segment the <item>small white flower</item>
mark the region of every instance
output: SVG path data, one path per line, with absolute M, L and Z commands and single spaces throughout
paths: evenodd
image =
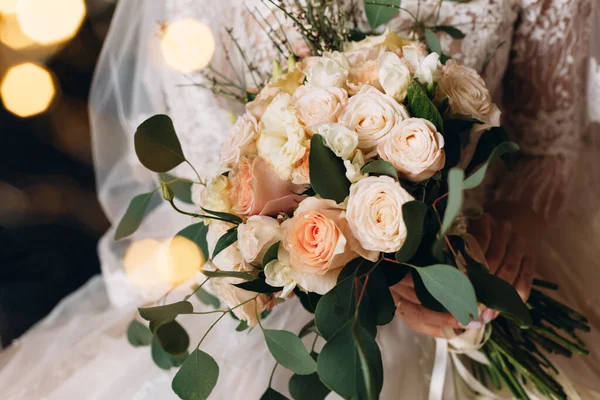
M 327 146 L 339 157 L 345 160 L 351 157 L 357 148 L 358 144 L 358 135 L 357 133 L 338 123 L 332 123 L 328 124 L 321 124 L 316 127 L 316 132 L 323 137 Z
M 344 160 L 344 165 L 346 169 L 346 173 L 345 174 L 347 178 L 351 183 L 355 183 L 362 179 L 367 177 L 369 174 L 362 174 L 361 171 L 365 164 L 365 160 L 364 155 L 361 150 L 357 150 L 352 160 Z
M 415 45 L 411 45 L 402 47 L 405 60 L 410 64 L 412 70 L 414 70 L 414 77 L 420 82 L 424 84 L 431 84 L 438 79 L 440 63 L 439 60 L 440 56 L 436 53 L 431 53 L 424 58 L 420 53 L 419 48 Z
M 274 218 L 263 216 L 250 216 L 246 222 L 238 226 L 238 247 L 244 259 L 247 263 L 261 262 L 266 252 L 272 245 L 281 240 L 282 235 L 279 223 Z
M 379 80 L 382 87 L 387 94 L 393 97 L 399 102 L 403 102 L 406 97 L 408 88 L 412 80 L 410 71 L 407 65 L 393 52 L 386 52 L 380 55 L 378 62 Z
M 294 275 L 292 267 L 281 262 L 281 261 L 277 259 L 270 262 L 264 267 L 264 271 L 266 279 L 265 280 L 268 285 L 275 287 L 283 287 L 283 290 L 279 297 L 287 297 L 297 285 L 296 281 L 294 279 Z

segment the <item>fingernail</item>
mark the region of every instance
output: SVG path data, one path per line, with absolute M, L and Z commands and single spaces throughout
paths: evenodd
M 472 321 L 466 326 L 462 326 L 464 329 L 473 330 L 479 329 L 483 326 L 481 322 L 477 321 Z
M 481 318 L 484 324 L 488 324 L 489 323 L 494 319 L 496 315 L 496 311 L 492 310 L 493 309 L 489 309 L 484 311 Z

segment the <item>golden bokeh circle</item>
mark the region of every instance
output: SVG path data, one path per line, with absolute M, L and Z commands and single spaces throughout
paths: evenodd
M 28 62 L 11 67 L 6 73 L 0 84 L 0 96 L 6 109 L 16 115 L 22 117 L 28 117 L 42 113 L 48 109 L 56 93 L 55 82 L 50 72 L 42 66 Z
M 187 73 L 200 70 L 208 65 L 215 51 L 216 46 L 213 34 L 209 26 L 197 20 L 191 18 L 174 21 L 165 27 L 161 41 L 161 50 L 167 64 L 172 68 L 180 72 Z

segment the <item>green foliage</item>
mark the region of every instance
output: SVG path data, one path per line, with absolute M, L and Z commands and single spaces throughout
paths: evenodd
M 438 240 L 434 243 L 433 252 L 438 261 L 443 259 L 444 237 L 449 231 L 461 210 L 464 196 L 463 190 L 464 180 L 464 172 L 460 169 L 454 168 L 449 171 L 448 178 L 448 199 Z
M 165 115 L 155 115 L 144 122 L 139 126 L 134 136 L 135 150 L 139 160 L 145 167 L 152 171 L 162 173 L 166 172 L 176 167 L 180 164 L 186 161 L 171 119 Z
M 326 396 L 331 392 L 321 381 L 317 373 L 314 373 L 309 375 L 300 375 L 294 374 L 289 381 L 289 390 L 291 395 L 294 400 L 324 400 Z
M 407 93 L 406 104 L 412 116 L 416 118 L 423 118 L 433 123 L 439 133 L 444 133 L 444 129 L 442 117 L 438 109 L 422 87 L 417 81 L 413 81 L 410 85 Z
M 184 328 L 174 320 L 173 321 L 163 324 L 156 329 L 155 335 L 159 340 L 162 348 L 168 353 L 172 355 L 180 355 L 185 353 L 189 346 L 190 340 L 188 335 Z
M 226 249 L 238 240 L 238 233 L 237 228 L 233 228 L 228 231 L 223 235 L 219 239 L 217 242 L 214 250 L 212 256 L 213 259 L 221 252 Z
M 174 192 L 175 197 L 185 203 L 189 204 L 193 204 L 191 196 L 191 190 L 193 183 L 192 181 L 185 179 L 176 177 L 167 173 L 158 174 L 162 182 L 168 183 L 169 188 Z
M 200 271 L 207 277 L 212 278 L 238 278 L 251 281 L 255 277 L 251 274 L 246 272 L 228 271 L 211 271 L 204 270 Z
M 493 163 L 497 158 L 509 153 L 515 153 L 519 150 L 519 146 L 512 142 L 504 142 L 494 149 L 487 162 L 480 168 L 470 176 L 464 181 L 464 185 L 465 189 L 472 189 L 478 186 L 482 183 L 484 179 L 488 169 Z
M 161 306 L 146 308 L 139 308 L 138 310 L 142 318 L 148 321 L 158 321 L 169 322 L 174 320 L 178 315 L 183 314 L 190 314 L 194 312 L 192 304 L 187 301 L 181 301 L 172 304 Z
M 371 400 L 377 400 L 383 385 L 383 367 L 380 353 L 374 337 L 369 334 L 360 324 L 358 320 L 354 320 L 352 332 L 360 362 L 360 367 L 365 389 L 366 399 Z
M 178 355 L 172 355 L 168 353 L 162 348 L 158 337 L 154 336 L 152 340 L 151 347 L 151 355 L 154 362 L 160 369 L 168 370 L 173 367 L 177 367 L 181 366 L 183 362 L 187 359 L 188 355 L 187 351 L 182 354 Z
M 367 281 L 366 293 L 368 294 L 373 312 L 374 313 L 375 323 L 380 326 L 387 325 L 393 320 L 396 310 L 396 306 L 392 296 L 384 274 L 380 267 L 377 267 L 370 273 L 368 283 Z
M 217 310 L 220 306 L 220 302 L 219 298 L 211 294 L 202 288 L 199 288 L 195 293 L 196 296 L 203 304 L 211 306 Z
M 327 340 L 329 340 L 352 319 L 355 310 L 354 285 L 353 277 L 351 276 L 338 283 L 336 286 L 322 297 L 317 306 L 315 314 L 315 321 L 320 334 Z
M 233 224 L 240 224 L 244 221 L 238 216 L 233 214 L 222 212 L 215 211 L 204 208 L 202 208 L 202 210 L 211 215 L 215 216 Z
M 178 232 L 176 236 L 181 236 L 186 238 L 190 240 L 196 244 L 201 250 L 203 254 L 205 260 L 209 260 L 209 255 L 207 239 L 208 228 L 209 227 L 202 222 L 200 222 L 189 226 Z
M 365 0 L 364 5 L 366 15 L 370 26 L 374 29 L 388 22 L 396 16 L 399 12 L 399 7 L 401 3 L 401 0 Z
M 278 255 L 279 246 L 281 242 L 279 240 L 276 244 L 275 242 L 272 246 L 271 245 L 263 257 L 262 264 L 263 268 L 270 262 L 277 259 Z
M 445 25 L 438 25 L 433 28 L 434 31 L 437 32 L 441 31 L 446 33 L 455 39 L 462 39 L 466 36 L 462 31 L 457 28 L 453 26 Z
M 349 194 L 350 182 L 345 175 L 346 171 L 343 160 L 336 156 L 325 144 L 321 135 L 315 134 L 311 139 L 311 143 L 309 157 L 309 168 L 310 180 L 313 188 L 317 194 L 326 199 L 331 199 L 339 203 L 343 202 Z
M 116 228 L 114 239 L 119 240 L 133 234 L 139 227 L 149 204 L 155 192 L 156 191 L 146 193 L 135 196 L 131 201 L 127 210 Z
M 237 333 L 238 332 L 242 332 L 248 329 L 249 327 L 247 321 L 240 321 L 240 322 L 236 328 Z
M 153 335 L 149 328 L 140 322 L 136 320 L 132 320 L 127 330 L 127 337 L 130 344 L 135 347 L 146 346 L 151 345 Z
M 449 265 L 438 264 L 427 267 L 419 267 L 415 269 L 421 278 L 428 292 L 450 312 L 454 315 L 461 324 L 466 325 L 473 319 L 477 320 L 478 314 L 477 301 L 474 289 L 471 283 L 467 277 L 457 269 Z
M 298 337 L 302 338 L 312 333 L 318 334 L 318 331 L 316 327 L 315 320 L 311 319 L 301 330 Z
M 237 287 L 248 291 L 265 294 L 276 293 L 282 290 L 282 287 L 272 287 L 266 283 L 266 279 L 264 273 L 261 272 L 258 277 L 258 278 L 247 282 L 243 282 L 238 284 L 233 285 Z
M 300 338 L 291 332 L 282 330 L 269 330 L 265 329 L 263 331 L 268 348 L 276 361 L 284 367 L 289 369 L 299 375 L 308 375 L 316 372 L 317 367 L 315 362 L 311 357 L 309 353 L 304 346 Z
M 197 349 L 190 355 L 189 355 L 172 381 L 172 390 L 183 400 L 203 400 L 207 399 L 216 385 L 219 374 L 219 367 L 215 360 L 209 354 Z
M 288 400 L 286 396 L 285 396 L 273 389 L 269 387 L 266 391 L 261 397 L 260 400 Z
M 376 160 L 365 165 L 361 170 L 362 174 L 386 175 L 396 179 L 398 178 L 398 172 L 392 164 L 384 160 Z
M 424 224 L 428 209 L 427 205 L 419 201 L 410 201 L 412 202 L 405 203 L 402 208 L 403 219 L 407 228 L 407 238 L 401 249 L 396 254 L 396 260 L 401 263 L 406 263 L 415 255 L 421 243 L 424 232 Z
M 439 39 L 435 33 L 429 29 L 425 29 L 425 40 L 428 47 L 430 51 L 439 54 L 440 60 L 443 64 L 450 58 L 445 54 L 443 53 Z

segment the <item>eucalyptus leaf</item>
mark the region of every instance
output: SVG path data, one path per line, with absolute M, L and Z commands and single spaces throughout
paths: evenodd
M 384 260 L 379 266 L 383 272 L 388 288 L 395 285 L 404 279 L 406 275 L 411 271 L 410 267 L 387 261 Z
M 354 314 L 355 310 L 355 303 L 354 280 L 352 277 L 348 277 L 338 284 L 331 290 L 322 297 L 317 306 L 315 314 L 315 321 L 319 331 L 325 340 L 329 340 L 350 321 Z
M 282 394 L 272 388 L 269 387 L 261 397 L 260 400 L 288 400 L 288 398 Z
M 135 196 L 130 203 L 127 210 L 116 228 L 114 239 L 119 240 L 133 234 L 139 227 L 149 204 L 155 192 L 156 191 L 146 193 Z
M 204 222 L 200 222 L 189 226 L 178 232 L 176 236 L 179 236 L 187 238 L 198 246 L 202 252 L 205 260 L 209 260 L 209 253 L 207 240 L 208 226 L 203 223 Z
M 441 47 L 441 45 L 439 39 L 435 33 L 431 30 L 426 28 L 425 33 L 425 40 L 428 47 L 431 52 L 434 52 L 441 56 L 443 53 Z
M 158 337 L 154 336 L 151 345 L 151 355 L 154 362 L 158 367 L 164 370 L 168 370 L 174 366 L 173 357 L 162 348 Z
M 238 233 L 237 229 L 233 229 L 228 231 L 220 237 L 216 244 L 215 248 L 212 255 L 212 260 L 220 253 L 236 242 L 238 239 Z
M 361 169 L 361 173 L 365 174 L 386 175 L 396 179 L 398 178 L 398 172 L 392 164 L 387 161 L 383 160 L 377 160 L 367 164 Z
M 179 355 L 185 353 L 189 346 L 190 340 L 188 335 L 184 328 L 174 320 L 162 325 L 157 329 L 155 334 L 158 338 L 163 349 L 168 353 L 172 355 Z
M 300 375 L 294 374 L 289 381 L 289 390 L 291 395 L 294 400 L 324 400 L 331 390 L 325 386 L 321 381 L 317 373 L 314 373 L 309 375 Z
M 198 349 L 189 355 L 175 376 L 172 382 L 172 390 L 183 400 L 207 400 L 216 385 L 219 374 L 219 369 L 218 365 L 212 356 Z
M 402 205 L 402 214 L 407 230 L 407 237 L 401 249 L 396 254 L 396 260 L 400 263 L 406 263 L 415 255 L 421 243 L 424 232 L 424 224 L 428 209 L 427 205 L 418 201 L 412 201 Z
M 187 179 L 179 178 L 176 177 L 167 173 L 159 174 L 161 181 L 166 182 L 170 188 L 174 193 L 176 198 L 187 204 L 193 204 L 191 194 L 191 190 L 193 182 Z
M 299 375 L 308 375 L 316 372 L 317 368 L 316 364 L 305 347 L 300 338 L 291 332 L 283 330 L 268 330 L 263 330 L 266 343 L 269 350 L 277 362 L 284 367 Z
M 251 274 L 246 272 L 230 271 L 212 271 L 202 270 L 201 273 L 210 278 L 237 278 L 244 279 L 249 281 L 254 280 L 254 276 Z
M 127 337 L 130 344 L 135 347 L 146 346 L 150 345 L 153 337 L 152 333 L 149 328 L 140 322 L 136 320 L 132 320 L 127 330 Z
M 344 165 L 343 160 L 336 156 L 325 144 L 321 135 L 315 134 L 311 139 L 309 158 L 309 168 L 310 180 L 313 188 L 317 194 L 326 199 L 331 199 L 341 204 L 349 194 L 350 182 L 346 176 L 346 169 Z
M 364 5 L 366 15 L 370 26 L 374 29 L 388 22 L 396 16 L 399 12 L 399 7 L 401 3 L 401 0 L 365 0 Z
M 369 400 L 378 400 L 382 385 L 377 384 L 377 366 L 380 370 L 384 370 L 382 364 L 378 366 L 373 364 L 373 359 L 369 353 L 374 348 L 378 349 L 377 345 L 373 346 L 374 340 L 372 336 L 365 332 L 356 319 L 353 324 L 352 332 L 360 362 L 360 368 L 362 372 L 362 376 L 366 395 L 365 398 Z M 379 355 L 379 360 L 375 360 L 381 362 L 381 355 Z
M 202 288 L 199 288 L 195 293 L 196 297 L 203 303 L 206 305 L 212 306 L 213 308 L 218 309 L 220 306 L 220 302 L 219 298 L 213 295 L 207 291 Z
M 443 119 L 439 111 L 431 99 L 427 95 L 425 91 L 417 81 L 413 81 L 410 85 L 407 93 L 406 104 L 412 116 L 416 118 L 423 118 L 433 123 L 439 133 L 444 133 Z
M 380 326 L 389 324 L 395 316 L 396 306 L 385 277 L 381 268 L 377 266 L 370 274 L 366 290 L 369 296 L 371 303 L 373 312 L 375 319 L 375 323 Z
M 303 291 L 296 287 L 293 292 L 299 299 L 304 309 L 313 315 L 316 311 L 317 306 L 318 308 L 318 304 L 322 298 L 322 295 L 312 292 L 307 293 Z
M 263 268 L 270 262 L 277 259 L 278 255 L 279 246 L 281 242 L 279 241 L 269 247 L 269 248 L 263 257 L 262 264 Z
M 427 267 L 419 267 L 415 269 L 421 278 L 428 292 L 448 310 L 462 324 L 466 326 L 472 321 L 478 318 L 477 298 L 473 286 L 467 277 L 456 268 L 449 265 L 438 264 Z
M 419 301 L 424 307 L 433 311 L 446 313 L 449 311 L 428 292 L 425 286 L 421 277 L 415 269 L 412 269 L 411 275 L 413 279 L 415 292 L 417 297 Z
M 202 210 L 211 215 L 221 218 L 234 224 L 240 224 L 244 221 L 239 216 L 229 213 L 215 211 L 204 208 L 202 208 Z
M 447 25 L 439 25 L 432 28 L 436 31 L 440 31 L 444 32 L 448 34 L 453 38 L 456 39 L 462 39 L 466 36 L 462 31 L 457 28 L 453 26 Z
M 261 273 L 258 278 L 250 281 L 239 283 L 233 285 L 242 289 L 253 292 L 267 294 L 276 293 L 281 291 L 284 289 L 281 287 L 273 287 L 267 284 L 265 277 L 263 273 Z
M 242 332 L 248 329 L 249 327 L 247 321 L 243 320 L 244 321 L 240 321 L 240 322 L 236 328 L 237 333 L 238 332 Z
M 171 321 L 175 319 L 178 315 L 183 314 L 191 314 L 194 312 L 192 304 L 186 301 L 181 301 L 171 304 L 167 305 L 148 308 L 139 308 L 138 310 L 142 318 L 149 321 Z
M 302 338 L 312 333 L 314 333 L 318 334 L 318 331 L 316 327 L 315 321 L 316 320 L 312 319 L 300 330 L 299 337 Z
M 483 181 L 487 172 L 488 168 L 492 165 L 495 160 L 505 154 L 510 153 L 515 153 L 519 151 L 519 146 L 512 142 L 504 142 L 494 149 L 487 162 L 480 168 L 472 174 L 464 181 L 464 185 L 465 189 L 472 189 L 480 185 Z
M 449 231 L 461 210 L 464 196 L 464 180 L 464 172 L 458 168 L 452 168 L 448 174 L 448 187 L 449 195 L 438 240 L 434 243 L 433 253 L 438 260 L 442 260 L 443 254 L 444 238 L 448 231 Z
M 139 126 L 134 136 L 135 150 L 139 160 L 148 169 L 155 172 L 166 172 L 176 167 L 180 164 L 186 161 L 172 121 L 168 116 L 159 114 L 148 119 Z

